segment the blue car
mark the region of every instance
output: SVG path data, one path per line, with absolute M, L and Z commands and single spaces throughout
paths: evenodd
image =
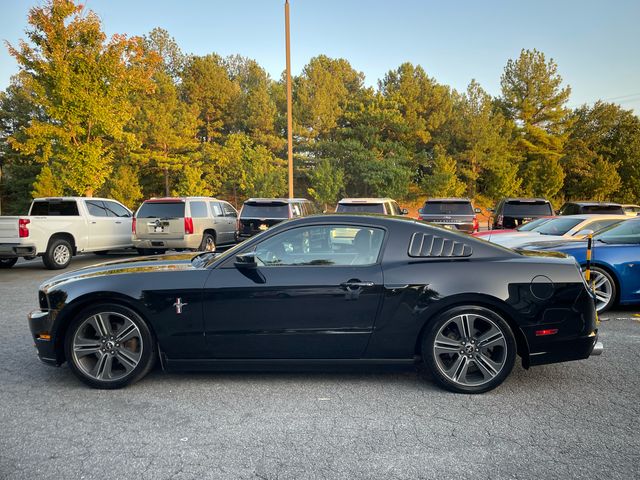
M 598 312 L 603 312 L 610 308 L 617 302 L 621 304 L 640 304 L 640 218 L 636 218 L 625 221 L 599 233 L 594 236 L 592 255 L 592 280 L 595 284 L 596 304 Z M 546 245 L 537 250 L 558 251 L 572 256 L 584 267 L 586 263 L 586 241 L 572 241 L 550 245 Z M 521 248 L 527 249 L 525 245 Z

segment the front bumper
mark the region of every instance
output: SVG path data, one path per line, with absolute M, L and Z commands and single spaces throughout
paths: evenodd
M 35 245 L 22 244 L 14 243 L 9 244 L 5 243 L 6 244 L 0 244 L 0 258 L 8 258 L 25 257 L 36 256 L 37 250 Z
M 52 328 L 55 318 L 56 312 L 52 310 L 45 310 L 39 309 L 31 312 L 28 316 L 29 327 L 32 335 L 39 359 L 43 362 L 50 365 L 59 366 L 62 362 L 57 354 L 55 346 L 55 338 L 52 332 Z

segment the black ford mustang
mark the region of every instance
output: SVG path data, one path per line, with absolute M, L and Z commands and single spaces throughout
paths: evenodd
M 223 253 L 193 253 L 131 259 L 92 266 L 55 277 L 41 286 L 39 294 L 40 309 L 30 313 L 29 321 L 40 359 L 56 366 L 66 361 L 84 383 L 97 388 L 119 388 L 142 378 L 159 358 L 163 369 L 240 369 L 307 368 L 343 364 L 377 365 L 381 364 L 410 365 L 422 360 L 440 385 L 456 392 L 479 393 L 495 388 L 509 375 L 518 354 L 526 366 L 581 359 L 600 352 L 593 299 L 574 260 L 559 254 L 521 254 L 474 238 L 407 219 L 374 216 L 332 215 L 309 217 L 285 222 Z

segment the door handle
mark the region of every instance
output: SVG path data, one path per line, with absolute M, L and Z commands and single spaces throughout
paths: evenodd
M 347 289 L 357 289 L 361 288 L 372 287 L 374 286 L 374 282 L 362 281 L 349 281 L 340 284 L 341 287 Z
M 117 224 L 121 224 L 123 222 L 119 221 L 114 222 Z
M 98 222 L 95 221 L 91 221 L 91 224 L 95 224 Z

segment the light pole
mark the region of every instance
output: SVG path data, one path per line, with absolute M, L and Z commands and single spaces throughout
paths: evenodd
M 288 154 L 288 183 L 289 187 L 288 194 L 289 198 L 294 198 L 293 175 L 293 159 L 292 136 L 292 92 L 291 73 L 290 50 L 290 39 L 289 16 L 289 1 L 285 0 L 285 29 L 286 51 L 286 76 L 287 98 L 287 132 Z

